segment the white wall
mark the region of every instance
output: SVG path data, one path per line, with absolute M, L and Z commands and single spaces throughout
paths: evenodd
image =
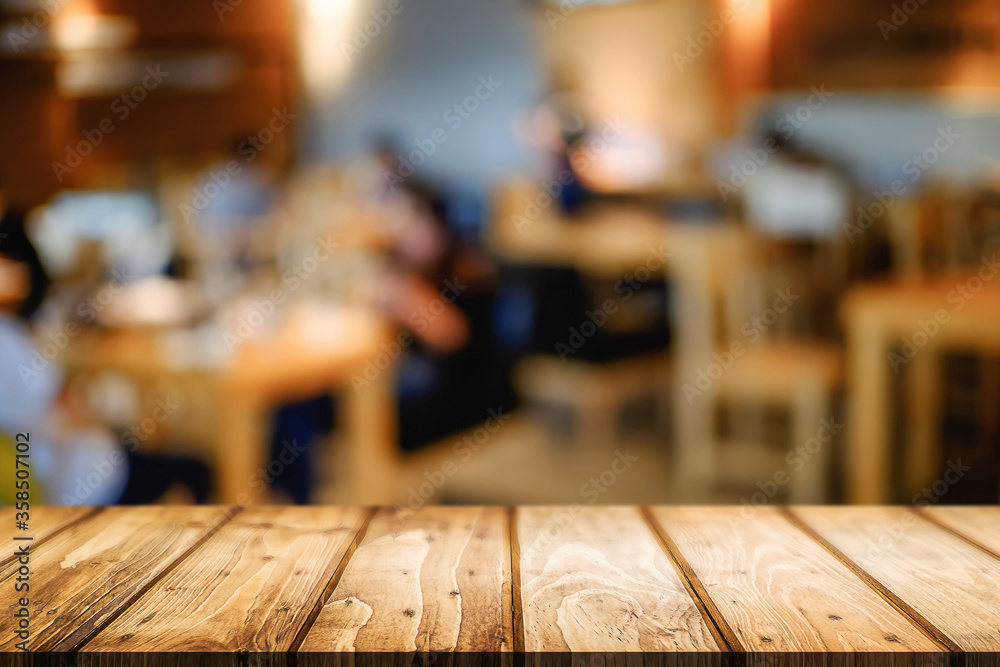
M 831 155 L 838 156 L 857 168 L 858 175 L 873 184 L 887 183 L 901 176 L 903 166 L 912 156 L 932 147 L 939 130 L 951 127 L 958 137 L 925 174 L 930 177 L 920 181 L 930 184 L 935 178 L 981 179 L 991 170 L 1000 169 L 1000 95 L 983 91 L 972 94 L 955 90 L 946 97 L 929 93 L 885 95 L 853 93 L 838 93 L 834 90 L 834 96 L 795 131 L 796 139 Z M 782 114 L 793 111 L 804 102 L 807 95 L 772 96 L 768 101 Z M 747 116 L 747 124 L 760 113 L 752 110 Z
M 537 102 L 545 90 L 545 72 L 532 30 L 536 29 L 530 4 L 522 0 L 399 0 L 403 9 L 351 60 L 349 78 L 342 90 L 330 99 L 317 101 L 302 133 L 301 153 L 307 161 L 344 159 L 362 153 L 376 134 L 391 132 L 412 149 L 414 139 L 427 139 L 436 128 L 444 129 L 447 138 L 421 168 L 421 175 L 482 192 L 495 181 L 527 169 L 529 160 L 512 136 L 512 116 L 527 104 Z M 490 77 L 501 85 L 457 130 L 442 117 L 448 110 L 474 92 L 480 76 Z M 371 20 L 370 10 L 388 7 L 389 0 L 366 0 L 355 13 L 361 23 Z

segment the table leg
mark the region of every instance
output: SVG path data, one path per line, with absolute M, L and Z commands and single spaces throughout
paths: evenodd
M 394 374 L 391 367 L 384 370 L 365 387 L 345 387 L 341 393 L 343 397 L 343 418 L 349 458 L 349 473 L 352 503 L 364 505 L 393 505 L 398 496 L 399 456 Z
M 907 382 L 907 422 L 910 426 L 906 445 L 904 469 L 906 493 L 913 494 L 934 480 L 939 472 L 940 444 L 940 388 L 939 355 L 937 350 L 928 346 L 920 350 L 909 362 Z
M 706 492 L 717 476 L 718 456 L 714 425 L 717 391 L 715 385 L 704 389 L 696 386 L 698 374 L 712 358 L 716 336 L 711 324 L 711 311 L 714 301 L 704 284 L 697 287 L 678 281 L 674 288 L 674 302 L 673 324 L 676 337 L 673 388 L 674 447 L 677 454 L 678 472 L 681 479 L 696 484 L 700 492 Z
M 828 482 L 830 472 L 829 463 L 832 458 L 832 451 L 836 445 L 836 437 L 832 433 L 829 442 L 821 441 L 821 429 L 824 417 L 830 417 L 828 402 L 823 389 L 817 386 L 809 390 L 801 392 L 791 406 L 792 412 L 792 449 L 810 453 L 800 471 L 792 472 L 792 478 L 789 490 L 791 502 L 795 504 L 818 504 L 830 502 Z M 809 444 L 812 439 L 818 440 L 820 444 L 819 449 L 813 452 Z
M 886 345 L 881 331 L 876 327 L 861 323 L 851 328 L 849 344 L 849 383 L 847 441 L 848 460 L 847 497 L 849 502 L 855 504 L 882 504 L 888 502 L 890 493 L 888 471 L 890 456 L 889 428 L 891 407 L 888 377 L 888 361 L 885 353 Z
M 251 397 L 233 394 L 223 394 L 221 404 L 218 444 L 216 448 L 216 475 L 220 503 L 249 505 L 267 502 L 267 481 L 262 472 L 266 466 L 265 460 L 268 446 L 263 407 Z

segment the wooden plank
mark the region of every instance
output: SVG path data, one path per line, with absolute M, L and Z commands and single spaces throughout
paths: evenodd
M 1000 507 L 982 507 L 960 506 L 932 507 L 928 506 L 919 510 L 926 516 L 943 527 L 956 533 L 986 550 L 1000 557 Z
M 286 651 L 311 612 L 359 528 L 364 511 L 356 508 L 316 507 L 250 507 L 239 513 L 84 648 L 88 651 Z
M 794 514 L 837 550 L 941 632 L 962 651 L 1000 651 L 1000 560 L 927 521 L 907 507 L 802 507 L 794 509 Z
M 119 508 L 106 509 L 52 537 L 33 549 L 30 562 L 31 648 L 38 651 L 75 649 L 141 595 L 147 586 L 195 546 L 232 513 L 226 508 L 189 508 L 169 507 Z M 14 591 L 13 578 L 17 575 L 18 563 L 12 561 L 0 571 L 0 606 L 11 608 L 21 594 Z M 7 634 L 0 636 L 0 651 L 11 650 L 17 639 Z M 61 516 L 64 520 L 78 515 L 74 512 L 55 512 L 52 517 Z
M 789 522 L 775 508 L 759 507 L 748 517 L 740 508 L 678 507 L 650 510 L 710 595 L 712 601 L 747 650 L 767 652 L 862 651 L 939 651 L 943 648 L 925 635 L 921 630 L 812 539 Z
M 516 531 L 519 545 L 520 585 L 524 631 L 524 649 L 530 651 L 723 651 L 655 535 L 636 508 L 616 507 L 533 507 L 517 509 Z
M 28 531 L 17 530 L 15 523 L 16 512 L 13 506 L 0 508 L 0 541 L 7 545 L 16 537 L 31 536 L 34 546 L 68 526 L 98 511 L 95 507 L 66 506 L 40 506 L 31 508 L 28 521 L 29 527 Z M 0 562 L 5 562 L 11 558 L 5 553 Z
M 365 536 L 299 650 L 304 651 L 473 651 L 486 652 L 509 651 L 512 647 L 510 565 L 510 547 L 505 535 L 508 513 L 502 508 L 450 507 L 427 507 L 415 511 L 408 509 L 383 509 L 370 521 Z

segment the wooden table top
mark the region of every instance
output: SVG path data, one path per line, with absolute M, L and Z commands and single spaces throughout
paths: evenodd
M 0 564 L 0 604 L 15 610 L 22 595 L 30 596 L 30 650 L 102 652 L 471 652 L 695 652 L 723 656 L 733 653 L 901 652 L 905 653 L 1000 652 L 1000 507 L 663 507 L 575 507 L 427 507 L 423 508 L 237 507 L 33 508 L 28 531 L 15 530 L 13 510 L 5 507 L 1 532 L 9 545 L 29 544 L 14 537 L 31 535 L 30 594 L 14 592 L 20 565 L 9 548 Z M 6 628 L 0 635 L 1 650 L 13 651 L 19 639 Z
M 127 326 L 109 330 L 89 331 L 82 335 L 62 354 L 60 361 L 73 369 L 86 370 L 114 370 L 134 377 L 151 378 L 196 373 L 216 378 L 227 389 L 241 394 L 254 393 L 266 396 L 311 395 L 335 385 L 347 383 L 351 373 L 362 370 L 366 362 L 373 362 L 395 335 L 393 328 L 377 311 L 365 307 L 315 305 L 302 303 L 292 308 L 277 330 L 266 336 L 243 341 L 233 334 L 234 353 L 227 359 L 186 359 L 168 346 L 169 334 L 184 331 L 179 329 Z

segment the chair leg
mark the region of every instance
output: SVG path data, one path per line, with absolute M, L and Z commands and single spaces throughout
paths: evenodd
M 933 481 L 939 473 L 941 451 L 940 430 L 941 390 L 940 357 L 936 350 L 926 346 L 909 361 L 906 396 L 906 413 L 909 426 L 907 444 L 904 448 L 904 483 L 907 494 L 912 494 Z
M 817 504 L 829 502 L 828 481 L 830 470 L 829 463 L 834 445 L 834 435 L 829 428 L 824 428 L 823 419 L 829 416 L 829 400 L 823 391 L 802 392 L 791 406 L 792 414 L 792 449 L 798 453 L 793 457 L 789 472 L 791 479 L 789 486 L 790 501 L 797 504 Z
M 677 453 L 678 473 L 682 479 L 704 486 L 715 483 L 718 461 L 718 449 L 715 435 L 714 420 L 715 393 L 711 388 L 702 395 L 685 394 L 683 380 L 677 379 L 673 392 L 674 446 Z
M 613 400 L 599 400 L 580 405 L 577 410 L 576 429 L 574 440 L 578 447 L 578 451 L 589 454 L 608 453 L 613 452 L 618 443 L 617 430 L 618 403 Z
M 989 456 L 990 449 L 995 446 L 998 431 L 1000 431 L 1000 393 L 1000 358 L 993 356 L 983 356 L 980 361 L 982 370 L 981 380 L 979 390 L 979 415 L 980 445 L 984 457 Z

